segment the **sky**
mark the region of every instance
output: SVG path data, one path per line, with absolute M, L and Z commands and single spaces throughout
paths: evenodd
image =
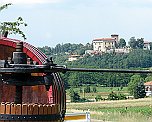
M 123 38 L 127 41 L 132 37 L 140 38 L 144 38 L 145 41 L 152 41 L 152 0 L 0 0 L 0 4 L 13 3 L 8 9 L 4 10 L 0 13 L 0 22 L 7 21 L 15 21 L 20 15 L 29 26 L 21 28 L 26 35 L 27 39 L 25 41 L 37 47 L 41 47 L 46 46 L 53 47 L 58 44 L 73 43 L 83 43 L 81 44 L 91 43 L 93 39 L 110 37 L 112 33 L 113 34 L 118 34 L 119 38 Z M 9 36 L 9 37 L 24 40 L 20 36 L 14 35 L 16 36 Z

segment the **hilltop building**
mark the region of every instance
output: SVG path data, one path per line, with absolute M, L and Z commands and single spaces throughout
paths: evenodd
M 146 41 L 145 40 L 143 49 L 146 50 L 150 50 L 150 42 Z
M 111 38 L 102 38 L 94 39 L 92 43 L 93 43 L 93 50 L 96 51 L 102 52 L 106 52 L 111 49 L 115 49 L 116 48 L 116 44 L 117 44 L 119 39 L 119 35 L 113 34 L 115 35 L 111 35 Z

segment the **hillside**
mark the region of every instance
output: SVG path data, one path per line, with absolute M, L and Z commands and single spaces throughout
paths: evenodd
M 75 67 L 94 68 L 115 68 L 132 69 L 137 68 L 139 69 L 148 68 L 152 67 L 152 51 L 150 50 L 135 49 L 129 53 L 128 54 L 124 54 L 106 53 L 102 55 L 93 55 L 95 56 L 85 55 L 82 59 L 76 60 L 78 61 L 68 62 L 67 60 L 69 53 L 68 53 L 64 51 L 67 51 L 71 53 L 76 53 L 80 49 L 82 48 L 79 47 L 83 47 L 82 49 L 87 49 L 91 48 L 91 45 L 89 46 L 84 45 L 80 44 L 65 44 L 60 47 L 62 47 L 62 51 L 57 51 L 57 47 L 59 47 L 59 45 L 54 48 L 45 47 L 41 48 L 40 49 L 49 56 L 53 57 L 54 62 L 60 65 L 65 65 L 69 67 Z M 80 85 L 87 84 L 99 84 L 103 86 L 108 86 L 112 87 L 119 86 L 127 86 L 130 80 L 130 77 L 134 74 L 110 73 L 83 73 L 78 72 L 70 73 L 69 72 L 63 75 L 61 74 L 63 79 L 64 79 L 66 86 L 72 86 L 76 87 Z M 142 74 L 141 77 L 146 78 L 148 74 Z M 54 52 L 49 52 L 48 53 L 49 49 L 56 51 Z M 67 50 L 65 50 L 65 47 L 67 47 Z M 69 47 L 66 46 L 69 45 Z M 87 47 L 89 48 L 84 48 Z

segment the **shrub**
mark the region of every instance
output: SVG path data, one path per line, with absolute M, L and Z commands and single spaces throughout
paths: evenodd
M 88 86 L 84 89 L 85 93 L 90 93 L 91 91 L 90 86 Z
M 104 99 L 99 95 L 98 94 L 95 98 L 96 101 L 99 101 Z
M 126 95 L 122 94 L 121 93 L 117 94 L 112 91 L 108 96 L 108 100 L 123 100 L 127 99 Z
M 108 96 L 108 100 L 118 100 L 118 95 L 112 91 Z

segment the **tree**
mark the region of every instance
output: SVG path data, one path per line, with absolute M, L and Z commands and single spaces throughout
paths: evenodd
M 85 89 L 84 90 L 85 93 L 90 93 L 91 91 L 90 86 L 87 85 Z
M 144 83 L 141 81 L 141 83 L 140 81 L 136 87 L 135 85 L 134 95 L 135 99 L 142 98 L 144 98 L 146 95 Z
M 97 91 L 97 90 L 96 86 L 93 86 L 93 90 L 92 90 L 95 94 Z
M 7 6 L 13 5 L 10 3 L 2 5 L 0 7 L 0 12 L 5 9 L 9 7 Z
M 1 22 L 0 25 L 0 35 L 1 33 L 3 37 L 5 34 L 6 38 L 8 34 L 18 34 L 22 36 L 24 40 L 25 38 L 26 40 L 26 37 L 23 31 L 21 29 L 20 31 L 20 26 L 27 26 L 27 24 L 23 21 L 22 17 L 18 17 L 16 21 L 12 22 Z M 0 8 L 0 12 L 5 9 L 9 7 L 8 6 L 12 5 L 10 2 L 9 4 L 1 5 Z
M 141 39 L 137 39 L 137 43 L 135 44 L 137 44 L 137 48 L 142 49 L 143 49 L 144 45 L 144 39 L 142 37 Z
M 143 82 L 144 81 L 142 77 L 139 75 L 133 75 L 131 78 L 131 79 L 128 85 L 128 89 L 131 95 L 133 95 L 136 99 L 138 95 L 138 86 L 139 82 Z
M 112 91 L 108 96 L 108 100 L 118 100 L 118 98 L 117 94 Z
M 129 42 L 128 42 L 131 48 L 136 49 L 137 45 L 137 43 L 135 37 L 131 37 Z
M 76 93 L 71 87 L 70 92 L 70 96 L 71 102 L 76 102 L 80 101 L 80 97 L 78 93 Z
M 152 75 L 150 73 L 145 79 L 144 81 L 146 82 L 151 81 L 152 81 Z
M 152 42 L 150 42 L 150 50 L 152 50 Z
M 118 47 L 121 48 L 125 47 L 126 45 L 126 41 L 122 38 L 121 38 L 118 43 Z

